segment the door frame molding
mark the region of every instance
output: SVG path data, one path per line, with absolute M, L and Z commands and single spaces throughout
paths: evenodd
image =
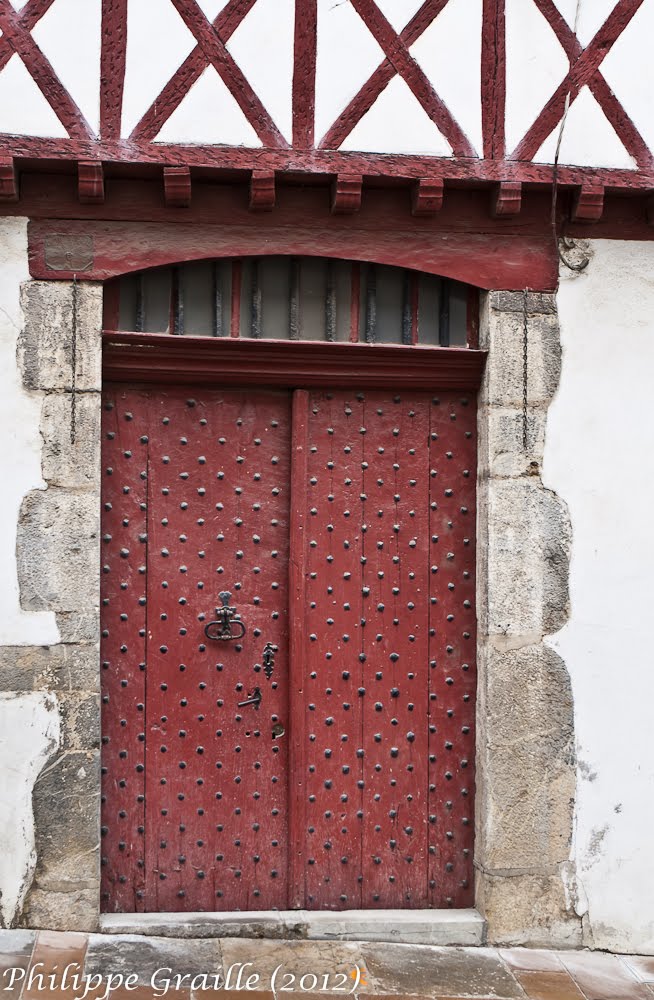
M 141 383 L 214 385 L 218 384 L 279 386 L 287 388 L 332 386 L 387 389 L 403 387 L 428 391 L 435 388 L 477 390 L 481 384 L 487 351 L 464 348 L 405 345 L 330 343 L 304 341 L 294 342 L 182 336 L 105 331 L 103 335 L 103 379 L 108 382 L 123 381 Z

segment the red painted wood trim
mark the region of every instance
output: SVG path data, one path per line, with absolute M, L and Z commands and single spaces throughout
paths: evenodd
M 640 168 L 651 168 L 654 163 L 654 157 L 640 133 L 607 83 L 598 69 L 588 81 L 589 88 L 625 147 Z M 582 45 L 552 0 L 534 0 L 538 8 L 550 25 L 563 48 L 571 64 L 579 57 L 583 50 Z
M 361 175 L 351 174 L 339 174 L 335 180 L 332 188 L 331 211 L 334 215 L 354 213 L 360 211 L 362 200 L 362 189 L 363 179 Z
M 505 156 L 506 59 L 505 0 L 484 0 L 483 7 L 481 79 L 483 154 L 487 159 L 502 160 Z
M 15 163 L 12 157 L 4 157 L 0 156 L 0 202 L 17 202 L 19 199 L 19 188 L 18 175 Z
M 127 0 L 102 0 L 102 31 L 100 93 L 100 134 L 103 139 L 120 139 L 126 62 L 127 28 Z
M 305 702 L 303 691 L 306 668 L 305 590 L 306 584 L 305 522 L 307 503 L 308 414 L 309 394 L 305 389 L 293 392 L 292 412 L 291 449 L 289 587 L 289 702 L 290 710 L 288 739 L 289 743 L 289 906 L 293 908 L 305 906 L 305 865 L 303 853 L 305 842 L 305 802 L 304 785 L 306 770 L 304 756 Z
M 120 321 L 120 280 L 115 280 L 105 283 L 103 291 L 103 329 L 118 330 Z
M 0 29 L 16 53 L 20 56 L 33 79 L 52 109 L 72 138 L 81 140 L 94 138 L 93 133 L 77 105 L 63 86 L 49 62 L 25 27 L 21 18 L 9 0 L 0 0 Z
M 26 31 L 31 32 L 56 0 L 29 0 L 19 13 L 20 21 Z M 13 55 L 14 50 L 7 36 L 0 37 L 0 71 L 5 67 Z
M 467 341 L 468 349 L 475 350 L 479 349 L 480 300 L 479 289 L 472 286 L 468 286 L 466 315 Z
M 250 184 L 250 189 L 249 208 L 253 211 L 272 211 L 275 206 L 276 197 L 275 176 L 275 171 L 256 170 L 252 172 Z
M 574 194 L 571 212 L 571 218 L 573 222 L 585 221 L 590 222 L 597 222 L 602 217 L 604 206 L 604 189 L 603 185 L 584 184 Z
M 410 274 L 409 283 L 409 287 L 411 314 L 411 335 L 412 345 L 417 345 L 419 342 L 419 297 L 420 281 L 418 273 L 414 272 Z
M 212 64 L 238 104 L 264 146 L 288 148 L 288 144 L 221 39 L 214 30 L 195 0 L 170 0 L 203 50 L 206 59 Z
M 230 334 L 230 338 L 240 338 L 240 333 L 241 300 L 242 278 L 242 265 L 240 261 L 234 261 L 232 265 L 231 282 Z
M 617 39 L 642 5 L 643 0 L 618 0 L 616 6 L 589 44 L 574 62 L 565 78 L 545 105 L 533 124 L 511 155 L 511 159 L 524 160 L 531 160 L 545 140 L 560 121 L 564 113 L 567 94 L 570 93 L 570 104 L 576 99 L 582 87 L 589 82 Z
M 319 216 L 321 228 L 306 223 L 309 216 L 294 212 L 250 213 L 244 204 L 245 220 L 232 217 L 232 224 L 215 225 L 179 223 L 32 221 L 29 227 L 30 273 L 37 279 L 72 279 L 72 273 L 52 270 L 45 265 L 45 240 L 56 244 L 62 235 L 91 237 L 94 260 L 79 280 L 104 280 L 125 273 L 187 261 L 229 257 L 248 257 L 263 254 L 332 257 L 396 265 L 447 277 L 486 288 L 519 289 L 526 287 L 544 290 L 556 288 L 558 271 L 555 249 L 548 226 L 540 224 L 536 232 L 525 223 L 526 232 L 501 228 L 501 224 L 488 221 L 487 196 L 482 193 L 487 226 L 478 230 L 470 219 L 444 220 L 440 226 L 436 220 L 421 220 L 419 225 L 408 223 L 380 230 L 378 217 L 366 211 L 353 216 Z M 352 224 L 362 215 L 362 225 Z M 474 198 L 469 207 L 477 212 Z M 498 225 L 496 231 L 489 231 L 489 225 Z
M 293 147 L 299 149 L 311 149 L 314 143 L 316 61 L 317 57 L 317 0 L 296 0 L 295 19 L 295 35 L 293 89 Z
M 391 59 L 386 58 L 344 110 L 319 143 L 320 148 L 335 150 L 339 147 L 355 126 L 372 106 L 393 77 L 397 75 Z M 434 20 L 449 0 L 426 0 L 414 16 L 404 28 L 399 37 L 407 49 L 418 39 Z
M 189 166 L 165 166 L 163 170 L 164 196 L 166 206 L 187 208 L 191 205 L 192 191 L 192 185 L 191 172 Z
M 409 53 L 407 48 L 373 0 L 351 0 L 352 5 L 373 35 L 398 74 L 402 77 L 429 116 L 450 144 L 455 155 L 475 157 L 475 150 L 463 131 L 435 91 L 429 79 Z
M 494 217 L 513 217 L 520 214 L 522 203 L 522 184 L 519 182 L 501 182 L 494 190 L 492 198 L 492 213 Z
M 354 262 L 351 266 L 351 284 L 350 307 L 350 333 L 349 337 L 350 343 L 359 343 L 360 317 L 361 291 L 361 267 L 359 263 Z
M 143 116 L 132 132 L 130 139 L 134 141 L 148 141 L 155 138 L 165 123 L 200 77 L 209 63 L 199 43 L 187 57 Z M 257 0 L 232 0 L 223 9 L 214 21 L 212 26 L 219 39 L 225 44 Z
M 422 178 L 412 186 L 411 207 L 412 215 L 416 217 L 428 217 L 434 215 L 442 209 L 444 193 L 444 183 L 442 178 Z
M 186 165 L 207 170 L 231 172 L 230 181 L 234 171 L 250 172 L 254 169 L 267 169 L 282 172 L 286 175 L 334 175 L 340 173 L 360 173 L 368 177 L 396 178 L 408 181 L 426 177 L 442 177 L 445 182 L 475 184 L 515 180 L 525 183 L 552 186 L 552 166 L 514 160 L 495 161 L 473 158 L 420 156 L 393 154 L 368 154 L 321 150 L 311 151 L 229 148 L 218 146 L 157 144 L 146 142 L 98 142 L 2 135 L 0 139 L 0 154 L 30 161 L 30 167 L 34 170 L 34 160 L 75 161 L 82 159 L 101 159 L 106 163 L 133 164 L 147 174 L 147 165 Z M 654 189 L 654 171 L 570 166 L 560 165 L 558 172 L 559 187 L 576 186 L 587 178 L 601 181 L 615 192 Z
M 103 204 L 105 199 L 104 175 L 102 162 L 97 161 L 79 161 L 78 166 L 78 197 L 81 204 Z
M 103 336 L 103 378 L 109 381 L 121 381 L 219 385 L 260 385 L 296 387 L 340 386 L 391 388 L 403 386 L 427 390 L 434 388 L 473 389 L 479 386 L 487 353 L 465 349 L 390 345 L 307 342 L 251 341 L 243 339 L 192 337 L 176 337 L 169 334 L 143 334 L 106 332 Z

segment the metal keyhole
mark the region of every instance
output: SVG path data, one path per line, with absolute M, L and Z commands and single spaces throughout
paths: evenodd
M 275 723 L 272 728 L 272 738 L 276 739 L 280 738 L 285 735 L 285 730 L 284 726 L 280 723 Z

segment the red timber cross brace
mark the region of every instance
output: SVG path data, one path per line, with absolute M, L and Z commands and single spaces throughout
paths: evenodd
M 102 664 L 103 728 L 102 907 L 107 911 L 215 911 L 297 907 L 316 909 L 469 906 L 473 897 L 475 650 L 475 514 L 476 412 L 474 392 L 460 389 L 426 392 L 406 386 L 394 389 L 134 386 L 108 382 L 103 405 Z

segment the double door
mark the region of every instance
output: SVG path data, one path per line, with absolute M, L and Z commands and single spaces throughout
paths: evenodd
M 103 746 L 102 908 L 120 912 L 463 906 L 472 904 L 475 672 L 474 556 L 475 500 L 475 401 L 460 393 L 226 390 L 112 386 L 105 393 L 103 412 L 102 641 Z

